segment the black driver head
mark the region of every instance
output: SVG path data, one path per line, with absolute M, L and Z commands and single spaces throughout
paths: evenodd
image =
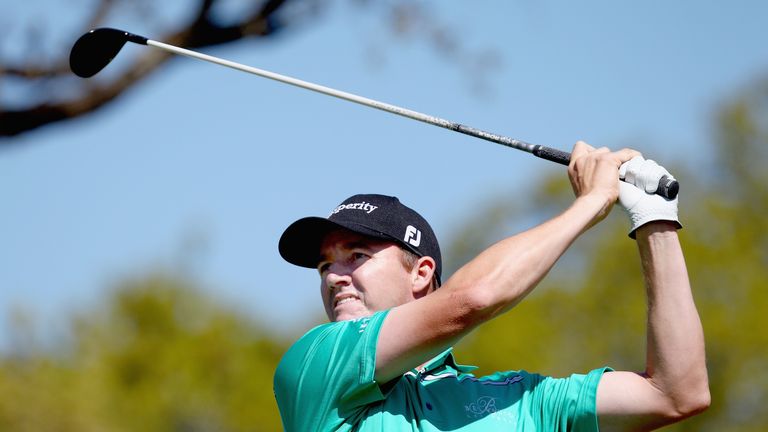
M 70 68 L 74 74 L 83 78 L 91 77 L 106 67 L 119 52 L 128 40 L 129 41 L 142 44 L 146 44 L 146 38 L 113 28 L 99 28 L 90 31 L 81 36 L 75 43 L 70 54 Z

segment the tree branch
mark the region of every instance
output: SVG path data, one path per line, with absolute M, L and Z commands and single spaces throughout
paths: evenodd
M 74 118 L 93 112 L 117 99 L 120 95 L 163 65 L 170 58 L 171 54 L 155 50 L 147 50 L 138 57 L 115 78 L 108 83 L 96 85 L 89 83 L 82 86 L 79 94 L 71 99 L 61 102 L 46 100 L 28 107 L 17 109 L 9 109 L 0 105 L 0 136 L 11 137 L 50 124 Z M 269 37 L 277 28 L 275 14 L 286 4 L 286 0 L 272 0 L 262 3 L 250 14 L 238 22 L 228 25 L 219 25 L 212 19 L 212 10 L 217 0 L 200 0 L 199 11 L 193 19 L 174 32 L 162 35 L 158 39 L 174 45 L 190 48 L 201 48 L 225 44 L 251 37 Z M 53 82 L 53 86 L 71 84 L 71 73 L 64 58 L 60 58 L 52 63 L 55 67 L 46 68 L 35 66 L 2 68 L 0 76 L 19 78 L 30 82 L 44 79 L 52 82 L 60 78 L 68 82 L 60 84 Z M 113 0 L 103 0 L 89 21 L 90 28 L 99 26 L 100 22 L 114 5 Z M 1 140 L 0 145 L 9 145 L 11 141 Z

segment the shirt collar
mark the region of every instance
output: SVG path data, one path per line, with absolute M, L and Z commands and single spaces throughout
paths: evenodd
M 419 371 L 420 373 L 425 374 L 431 373 L 442 367 L 447 366 L 452 368 L 459 372 L 466 373 L 470 372 L 478 368 L 477 366 L 467 365 L 462 365 L 457 363 L 452 352 L 453 348 L 450 347 L 426 363 Z

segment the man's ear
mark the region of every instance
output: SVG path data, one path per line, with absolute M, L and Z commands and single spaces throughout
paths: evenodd
M 419 298 L 429 293 L 434 275 L 436 264 L 433 258 L 426 256 L 418 259 L 412 271 L 413 291 L 414 298 Z

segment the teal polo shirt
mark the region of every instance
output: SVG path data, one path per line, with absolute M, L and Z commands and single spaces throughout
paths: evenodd
M 383 311 L 366 318 L 321 325 L 309 331 L 288 350 L 277 367 L 274 379 L 274 390 L 285 431 L 523 431 L 598 431 L 595 402 L 598 383 L 606 368 L 596 369 L 585 375 L 572 375 L 567 378 L 554 378 L 521 371 L 499 372 L 489 376 L 477 377 L 470 373 L 475 367 L 456 364 L 450 349 L 437 356 L 420 369 L 408 371 L 400 378 L 383 386 L 374 380 L 376 347 L 379 331 L 388 311 Z

